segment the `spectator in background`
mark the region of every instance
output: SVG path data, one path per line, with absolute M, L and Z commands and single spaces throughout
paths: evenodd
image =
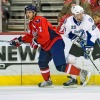
M 3 32 L 6 32 L 7 30 L 8 22 L 10 15 L 10 4 L 8 0 L 2 0 L 2 22 L 3 20 L 2 24 L 2 28 Z
M 97 12 L 93 12 L 93 18 L 96 25 L 100 30 L 100 12 L 96 11 Z
M 10 15 L 9 10 L 10 12 L 10 2 L 9 4 L 8 0 L 2 0 L 2 6 L 3 14 L 6 19 L 9 19 Z
M 70 16 L 71 16 L 71 11 L 70 10 L 71 6 L 77 5 L 76 4 L 76 2 L 71 0 L 65 0 L 64 3 L 64 4 L 61 11 L 60 12 L 58 16 L 57 23 L 58 21 L 58 27 L 57 27 L 59 32 L 59 29 L 60 31 L 60 28 L 64 22 L 64 20 Z M 60 32 L 60 33 L 64 33 L 62 32 Z
M 97 27 L 100 29 L 100 0 L 88 0 L 89 4 L 90 3 L 93 14 L 92 15 L 93 18 Z
M 69 16 L 71 15 L 70 9 L 73 4 L 76 4 L 76 2 L 71 0 L 65 0 L 64 3 L 64 4 L 58 16 L 58 24 L 60 20 L 64 15 Z
M 92 11 L 100 6 L 100 0 L 88 0 L 89 5 L 90 3 L 91 9 Z M 100 10 L 99 9 L 99 11 L 100 11 Z

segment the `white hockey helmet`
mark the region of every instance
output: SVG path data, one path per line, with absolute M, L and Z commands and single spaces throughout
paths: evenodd
M 84 12 L 84 10 L 81 6 L 77 5 L 73 6 L 72 6 L 71 10 L 72 14 L 76 14 L 74 15 L 79 14 Z

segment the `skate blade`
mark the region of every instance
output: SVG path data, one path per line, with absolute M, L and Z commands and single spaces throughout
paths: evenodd
M 54 88 L 54 86 L 45 86 L 43 87 L 38 87 L 41 88 Z
M 82 86 L 84 86 L 82 87 L 86 86 L 91 76 L 91 72 L 89 72 L 87 76 L 87 80 L 84 82 Z
M 79 86 L 77 85 L 72 85 L 68 86 L 63 86 L 63 88 L 77 88 Z

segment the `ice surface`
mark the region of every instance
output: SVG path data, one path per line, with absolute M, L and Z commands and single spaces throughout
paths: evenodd
M 70 87 L 56 86 L 44 88 L 40 88 L 37 86 L 12 86 L 10 87 L 0 87 L 0 100 L 100 100 L 100 86 L 90 86 L 82 87 L 80 86 L 76 88 L 77 87 Z

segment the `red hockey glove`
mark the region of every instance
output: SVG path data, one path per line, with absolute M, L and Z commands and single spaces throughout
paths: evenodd
M 30 44 L 30 45 L 32 48 L 37 49 L 38 48 L 38 44 L 34 38 L 31 43 Z
M 21 36 L 18 38 L 14 38 L 14 39 L 10 41 L 10 45 L 12 45 L 18 47 L 22 44 L 22 39 L 21 41 L 22 37 Z

